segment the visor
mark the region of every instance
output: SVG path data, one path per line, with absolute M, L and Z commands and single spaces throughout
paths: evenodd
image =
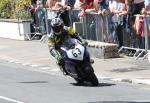
M 56 27 L 52 27 L 53 31 L 56 33 L 60 33 L 63 27 L 64 26 L 54 26 Z

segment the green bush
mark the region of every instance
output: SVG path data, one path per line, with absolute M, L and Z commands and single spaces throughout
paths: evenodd
M 11 18 L 13 14 L 14 10 L 14 2 L 13 2 L 10 0 L 0 0 L 0 18 L 6 18 L 4 19 L 9 18 Z
M 22 19 L 26 19 L 24 20 L 29 19 L 31 18 L 30 15 L 30 14 L 27 8 L 28 7 L 32 4 L 30 2 L 32 1 L 28 0 L 0 0 L 0 18 L 6 19 L 10 18 L 8 19 L 19 19 L 17 18 Z

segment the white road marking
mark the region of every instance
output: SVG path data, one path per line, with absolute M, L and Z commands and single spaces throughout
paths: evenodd
M 14 103 L 25 103 L 20 101 L 19 101 L 9 98 L 1 96 L 0 95 L 0 99 L 6 100 Z

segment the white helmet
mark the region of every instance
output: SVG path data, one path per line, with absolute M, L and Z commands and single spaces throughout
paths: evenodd
M 60 33 L 62 30 L 64 26 L 63 20 L 60 18 L 53 18 L 51 21 L 51 27 L 55 34 L 56 33 Z

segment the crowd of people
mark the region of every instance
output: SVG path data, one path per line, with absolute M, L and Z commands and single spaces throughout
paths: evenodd
M 131 42 L 131 37 L 137 36 L 139 43 L 139 47 L 141 43 L 143 38 L 142 35 L 142 30 L 143 30 L 142 26 L 143 20 L 143 16 L 139 16 L 139 14 L 142 15 L 150 15 L 150 0 L 32 0 L 33 14 L 34 20 L 34 24 L 35 24 L 42 28 L 40 28 L 40 32 L 44 33 L 46 32 L 50 33 L 51 29 L 50 25 L 51 19 L 57 16 L 58 12 L 63 11 L 65 11 L 59 16 L 63 19 L 64 25 L 69 27 L 72 26 L 72 22 L 81 20 L 83 16 L 87 16 L 85 15 L 94 12 L 101 16 L 109 16 L 109 29 L 110 37 L 107 42 L 113 43 L 117 43 L 119 48 L 120 47 L 124 45 L 125 45 L 129 46 L 133 40 Z M 47 14 L 47 18 L 48 30 L 46 29 L 45 14 L 46 13 Z M 125 43 L 123 39 L 127 39 Z M 75 11 L 77 12 L 69 12 L 71 11 Z M 69 15 L 72 13 L 73 15 L 74 16 Z M 147 21 L 148 25 L 150 22 L 148 21 Z M 126 34 L 124 37 L 124 33 Z

